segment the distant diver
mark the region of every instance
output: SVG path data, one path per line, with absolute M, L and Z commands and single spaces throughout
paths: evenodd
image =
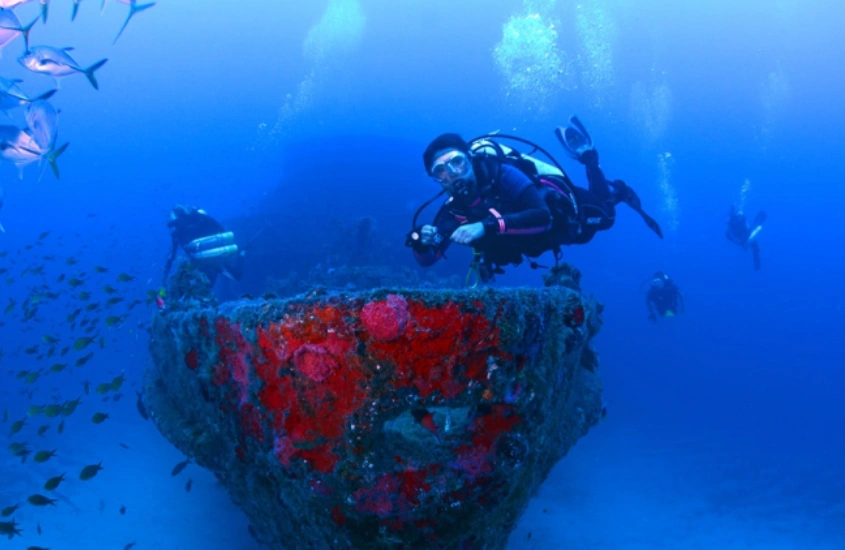
M 225 229 L 222 224 L 210 216 L 202 209 L 177 204 L 172 211 L 167 225 L 171 230 L 172 247 L 165 266 L 164 275 L 164 284 L 181 247 L 194 266 L 206 275 L 213 285 L 217 276 L 221 274 L 231 279 L 240 280 L 243 270 L 244 261 L 243 252 L 235 242 L 233 233 Z
M 649 314 L 648 319 L 657 324 L 659 317 L 672 317 L 684 312 L 685 308 L 684 298 L 678 285 L 666 274 L 662 271 L 657 271 L 653 276 L 649 282 L 649 289 L 646 295 L 646 303 Z
M 643 209 L 639 198 L 632 188 L 621 180 L 607 181 L 599 165 L 599 156 L 587 131 L 574 115 L 567 126 L 554 131 L 568 154 L 586 167 L 589 189 L 575 186 L 555 159 L 538 145 L 519 137 L 494 134 L 482 136 L 467 143 L 459 134 L 445 133 L 433 140 L 423 152 L 425 170 L 442 188 L 441 193 L 423 205 L 415 214 L 406 242 L 421 266 L 430 266 L 442 257 L 452 242 L 473 247 L 474 256 L 467 282 L 489 281 L 508 264 L 520 265 L 524 256 L 535 258 L 548 251 L 554 251 L 556 261 L 561 257 L 560 246 L 588 243 L 598 231 L 607 230 L 614 225 L 617 204 L 623 202 L 636 211 L 659 237 L 663 237 L 660 227 Z M 430 224 L 418 225 L 417 219 L 423 210 L 444 192 L 449 196 Z M 532 147 L 530 154 L 523 154 L 498 142 L 504 138 Z M 529 156 L 537 151 L 546 156 L 550 163 Z
M 755 270 L 761 270 L 760 248 L 757 240 L 767 217 L 765 211 L 760 211 L 755 217 L 750 225 L 745 215 L 741 210 L 737 210 L 732 204 L 729 216 L 726 238 L 738 245 L 744 250 L 748 249 L 752 250 L 754 266 Z

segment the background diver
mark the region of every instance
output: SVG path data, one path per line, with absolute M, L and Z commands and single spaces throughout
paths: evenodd
M 646 304 L 649 312 L 648 319 L 656 324 L 659 317 L 672 317 L 684 311 L 685 307 L 684 298 L 678 286 L 668 275 L 661 271 L 657 271 L 649 282 L 649 289 L 646 295 Z
M 243 252 L 235 243 L 233 233 L 225 230 L 222 224 L 210 216 L 202 209 L 177 204 L 172 211 L 167 225 L 171 230 L 172 247 L 165 266 L 163 284 L 166 284 L 167 277 L 180 247 L 190 259 L 193 265 L 207 276 L 213 286 L 219 273 L 233 280 L 240 280 L 243 270 Z
M 759 244 L 757 240 L 763 224 L 766 220 L 767 216 L 764 211 L 760 211 L 755 217 L 750 225 L 745 215 L 741 210 L 737 210 L 732 204 L 727 226 L 726 238 L 738 245 L 744 250 L 748 249 L 752 250 L 754 266 L 755 270 L 760 270 L 761 265 Z
M 614 224 L 616 204 L 623 202 L 640 214 L 648 226 L 662 239 L 662 232 L 657 222 L 644 212 L 638 195 L 621 180 L 607 181 L 599 165 L 598 154 L 587 131 L 574 115 L 568 127 L 555 129 L 558 139 L 570 156 L 585 166 L 589 187 L 585 189 L 574 185 L 554 158 L 537 145 L 514 136 L 490 135 L 466 142 L 457 134 L 449 133 L 441 135 L 432 141 L 423 153 L 424 168 L 448 196 L 431 224 L 416 226 L 416 218 L 431 200 L 418 210 L 406 242 L 413 250 L 416 260 L 423 266 L 431 265 L 441 258 L 451 242 L 471 246 L 474 250 L 473 268 L 477 268 L 480 279 L 486 282 L 506 264 L 520 265 L 523 256 L 536 257 L 547 251 L 554 251 L 557 260 L 560 256 L 560 246 L 588 243 L 598 231 L 609 229 Z M 545 154 L 554 165 L 538 160 L 498 143 L 498 139 L 510 139 L 525 143 Z

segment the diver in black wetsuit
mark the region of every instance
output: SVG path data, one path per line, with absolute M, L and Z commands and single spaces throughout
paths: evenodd
M 649 313 L 648 319 L 656 324 L 659 317 L 672 317 L 683 312 L 685 308 L 684 299 L 679 287 L 672 279 L 662 271 L 657 271 L 649 282 L 649 289 L 646 295 L 646 303 Z
M 416 226 L 416 215 L 413 229 L 406 240 L 420 265 L 428 266 L 440 259 L 452 242 L 474 247 L 475 257 L 472 266 L 484 282 L 502 271 L 501 266 L 521 263 L 523 255 L 533 258 L 551 250 L 559 258 L 561 245 L 588 243 L 598 231 L 609 229 L 615 222 L 615 206 L 623 201 L 640 214 L 650 228 L 662 238 L 660 226 L 644 212 L 637 194 L 621 180 L 608 181 L 599 166 L 598 154 L 589 135 L 575 116 L 568 127 L 556 129 L 556 135 L 568 153 L 586 167 L 589 189 L 576 187 L 550 155 L 534 144 L 511 136 L 485 136 L 468 143 L 456 134 L 443 134 L 430 143 L 423 155 L 426 172 L 450 195 L 430 224 Z M 495 142 L 496 138 L 511 139 L 526 143 L 545 154 L 555 165 L 539 161 Z
M 165 266 L 164 277 L 165 282 L 180 247 L 191 260 L 195 267 L 205 274 L 213 285 L 218 273 L 238 281 L 241 277 L 243 268 L 243 253 L 235 243 L 233 233 L 229 232 L 216 220 L 201 209 L 177 204 L 172 211 L 168 225 L 171 229 L 172 247 Z
M 743 248 L 743 251 L 750 248 L 752 251 L 755 270 L 761 270 L 760 250 L 757 238 L 767 217 L 765 211 L 760 211 L 755 217 L 750 225 L 745 215 L 741 210 L 737 210 L 732 204 L 729 216 L 726 238 Z

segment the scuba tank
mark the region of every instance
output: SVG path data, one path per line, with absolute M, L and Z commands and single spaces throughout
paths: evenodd
M 225 232 L 201 238 L 195 239 L 187 244 L 185 247 L 185 251 L 190 254 L 199 257 L 197 253 L 211 249 L 214 249 L 220 247 L 225 247 L 230 245 L 234 245 L 234 234 L 231 232 Z
M 198 261 L 224 259 L 237 255 L 239 252 L 238 246 L 234 244 L 228 245 L 205 250 L 192 254 L 191 258 Z

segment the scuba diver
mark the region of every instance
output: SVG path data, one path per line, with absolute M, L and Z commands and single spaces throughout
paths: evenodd
M 165 266 L 164 277 L 165 284 L 170 270 L 180 248 L 184 251 L 195 267 L 205 274 L 213 286 L 217 275 L 221 274 L 233 280 L 240 280 L 243 269 L 243 253 L 235 243 L 233 233 L 228 231 L 216 220 L 201 209 L 177 204 L 172 211 L 167 225 L 171 229 L 172 247 Z
M 507 135 L 486 135 L 467 142 L 455 133 L 442 134 L 431 142 L 422 155 L 426 171 L 442 188 L 441 192 L 422 206 L 415 214 L 406 242 L 420 265 L 427 267 L 439 260 L 452 242 L 473 247 L 474 256 L 467 279 L 485 282 L 504 272 L 501 267 L 509 264 L 520 265 L 524 256 L 535 258 L 547 251 L 554 251 L 556 263 L 561 258 L 561 245 L 583 244 L 589 242 L 598 231 L 607 230 L 614 225 L 616 204 L 623 202 L 640 214 L 650 228 L 662 239 L 662 232 L 657 222 L 644 212 L 638 195 L 621 180 L 608 181 L 599 166 L 598 154 L 588 133 L 577 117 L 572 116 L 568 127 L 555 129 L 557 138 L 570 156 L 585 166 L 589 185 L 588 189 L 575 186 L 554 158 L 539 146 L 521 138 Z M 431 224 L 417 225 L 417 218 L 423 210 L 443 193 L 449 195 Z M 501 139 L 513 140 L 533 147 L 531 153 L 524 154 L 497 142 Z M 543 153 L 552 164 L 528 156 L 536 151 Z M 531 267 L 541 267 L 532 261 Z
M 683 296 L 677 284 L 672 280 L 663 271 L 657 271 L 649 282 L 649 289 L 646 295 L 646 303 L 649 313 L 648 319 L 656 324 L 659 317 L 672 317 L 684 311 L 685 307 Z
M 749 248 L 752 250 L 754 266 L 755 270 L 761 270 L 761 265 L 759 244 L 757 238 L 767 217 L 765 211 L 760 211 L 755 217 L 750 225 L 745 215 L 741 210 L 737 210 L 732 204 L 728 222 L 728 227 L 726 233 L 726 238 L 738 245 L 744 250 Z

